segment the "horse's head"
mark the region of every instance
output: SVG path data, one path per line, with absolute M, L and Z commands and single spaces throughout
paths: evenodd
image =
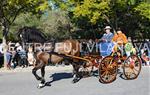
M 20 41 L 21 40 L 23 42 L 29 42 L 32 43 L 30 42 L 44 43 L 47 39 L 45 38 L 48 38 L 44 35 L 45 34 L 40 31 L 40 30 L 33 27 L 24 27 L 20 29 L 19 30 L 17 34 L 17 35 Z

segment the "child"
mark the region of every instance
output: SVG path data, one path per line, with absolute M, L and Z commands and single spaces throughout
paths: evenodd
M 28 59 L 29 65 L 33 65 L 34 66 L 35 59 L 34 56 L 33 49 L 30 47 L 29 46 L 27 57 L 28 55 Z

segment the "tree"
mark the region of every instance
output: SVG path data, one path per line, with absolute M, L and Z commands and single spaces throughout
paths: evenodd
M 9 29 L 12 24 L 15 20 L 17 16 L 21 13 L 31 12 L 31 13 L 35 14 L 39 13 L 39 14 L 43 12 L 41 11 L 46 11 L 44 10 L 48 8 L 48 1 L 44 0 L 0 0 L 1 4 L 0 2 L 0 24 L 2 28 L 3 33 L 3 37 L 4 51 L 4 66 L 7 67 L 6 64 L 7 64 L 6 61 L 6 50 L 5 45 L 6 47 L 6 41 L 5 39 L 9 31 Z
M 50 11 L 52 10 L 48 11 L 47 15 L 43 15 L 41 18 L 41 23 L 38 28 L 42 29 L 44 32 L 45 33 L 50 37 L 52 37 L 58 39 L 64 39 L 69 38 L 71 31 L 72 26 L 73 26 L 71 22 L 69 16 L 68 18 L 67 12 L 58 10 L 53 11 L 55 10 Z
M 8 37 L 7 35 L 7 39 L 14 40 L 14 41 L 18 40 L 16 37 L 16 35 L 19 29 L 25 27 L 25 26 L 30 27 L 39 27 L 42 23 L 41 19 L 39 19 L 41 18 L 37 16 L 39 15 L 34 15 L 31 13 L 22 13 L 18 15 L 14 22 L 10 27 Z M 11 38 L 13 39 L 10 39 Z
M 102 31 L 102 28 L 106 25 L 110 25 L 115 29 L 117 29 L 119 27 L 125 31 L 125 34 L 128 36 L 136 37 L 134 36 L 141 37 L 147 37 L 148 30 L 149 32 L 149 28 L 148 26 L 150 22 L 149 19 L 149 12 L 150 8 L 149 7 L 150 5 L 149 0 L 58 0 L 51 0 L 55 3 L 52 3 L 57 7 L 55 8 L 60 8 L 64 10 L 67 10 L 71 18 L 72 22 L 74 22 L 76 25 L 77 26 L 85 31 L 89 31 L 90 34 L 90 31 L 88 30 L 98 31 L 96 30 Z M 61 7 L 65 5 L 65 7 Z
M 140 3 L 137 7 L 134 8 L 136 12 L 137 11 L 141 16 L 147 17 L 145 18 L 150 19 L 150 4 L 145 2 Z

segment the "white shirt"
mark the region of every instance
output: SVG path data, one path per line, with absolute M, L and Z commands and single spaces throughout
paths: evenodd
M 3 53 L 3 47 L 1 43 L 0 46 L 0 53 Z

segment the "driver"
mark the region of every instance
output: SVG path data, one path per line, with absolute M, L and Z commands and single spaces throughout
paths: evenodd
M 111 54 L 112 50 L 112 49 L 114 45 L 112 42 L 113 34 L 111 31 L 111 27 L 109 26 L 107 26 L 104 28 L 106 33 L 104 34 L 103 35 L 101 39 L 98 41 L 102 42 L 99 44 L 100 55 L 104 57 L 105 56 L 107 56 Z

